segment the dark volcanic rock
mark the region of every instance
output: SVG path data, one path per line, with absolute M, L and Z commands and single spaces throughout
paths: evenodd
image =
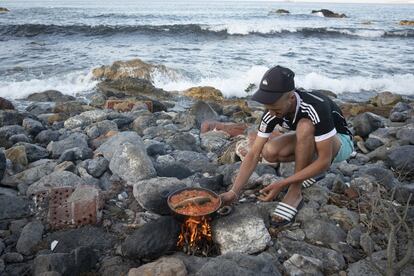
M 62 140 L 58 141 L 53 141 L 48 144 L 47 149 L 51 152 L 52 158 L 59 158 L 62 153 L 66 150 L 73 148 L 78 147 L 88 148 L 88 138 L 85 134 L 81 133 L 74 133 Z
M 0 150 L 0 183 L 3 178 L 4 174 L 4 173 L 6 169 L 7 164 L 6 162 L 6 158 L 3 150 Z
M 33 221 L 28 224 L 23 228 L 16 246 L 17 251 L 25 255 L 30 255 L 34 253 L 34 247 L 42 240 L 42 236 L 44 228 L 44 227 L 41 222 L 37 221 Z
M 126 275 L 127 275 L 130 268 L 137 267 L 140 265 L 139 261 L 135 261 L 120 257 L 121 256 L 117 256 L 115 257 L 110 257 L 104 258 L 101 262 L 101 266 L 99 270 L 100 275 L 105 276 Z
M 7 219 L 16 219 L 29 216 L 30 215 L 29 202 L 29 201 L 21 197 L 10 196 L 6 195 L 0 195 L 0 220 Z
M 198 127 L 200 127 L 203 122 L 207 120 L 217 121 L 219 117 L 219 116 L 215 110 L 207 103 L 203 101 L 197 101 L 191 108 L 190 114 L 194 116 L 195 116 L 196 122 Z
M 45 145 L 49 144 L 52 141 L 58 141 L 60 136 L 60 135 L 59 131 L 55 130 L 51 130 L 47 129 L 49 130 L 44 130 L 37 134 L 36 138 L 35 136 L 35 141 L 38 143 Z
M 176 244 L 180 228 L 179 223 L 172 217 L 168 216 L 166 217 L 162 217 L 153 222 L 149 222 L 137 230 L 131 235 L 126 238 L 122 245 L 122 251 L 125 256 L 132 258 L 143 258 L 154 259 L 163 255 L 176 249 Z
M 89 159 L 93 157 L 93 152 L 90 148 L 86 147 L 76 147 L 69 149 L 65 150 L 59 158 L 58 163 L 61 163 L 65 161 L 71 161 L 84 160 Z
M 40 132 L 43 130 L 45 130 L 45 128 L 42 123 L 33 119 L 29 118 L 25 118 L 24 120 L 23 118 L 22 124 L 23 128 L 31 135 L 35 136 Z
M 2 127 L 8 125 L 21 125 L 24 117 L 23 116 L 22 114 L 17 111 L 13 110 L 0 110 L 0 127 Z
M 62 93 L 58 91 L 54 90 L 45 90 L 47 91 L 32 94 L 27 97 L 26 100 L 30 101 L 47 102 L 63 102 L 75 100 L 74 96 L 65 95 Z
M 339 18 L 344 18 L 348 17 L 344 14 L 341 14 L 335 13 L 327 9 L 322 9 L 320 10 L 312 10 L 312 14 L 318 13 L 322 13 L 324 17 Z
M 192 175 L 193 173 L 192 171 L 182 164 L 178 162 L 174 162 L 174 163 L 167 164 L 161 163 L 163 164 L 156 164 L 155 167 L 158 176 L 163 177 L 174 177 L 179 179 L 183 179 L 188 177 Z
M 365 112 L 356 116 L 353 121 L 353 125 L 354 129 L 356 135 L 358 135 L 362 137 L 366 137 L 372 132 L 379 128 L 384 126 L 383 119 L 379 116 L 369 112 Z
M 8 100 L 2 97 L 0 97 L 0 110 L 9 109 L 14 110 L 14 107 L 12 103 Z
M 19 142 L 21 143 L 17 143 L 16 146 L 21 145 L 22 145 L 25 147 L 27 158 L 29 162 L 29 163 L 34 162 L 41 159 L 48 158 L 49 154 L 48 150 L 40 146 L 34 144 Z
M 67 171 L 63 171 L 61 172 L 57 171 L 43 177 L 39 180 L 31 185 L 29 187 L 27 191 L 27 195 L 30 196 L 36 193 L 45 191 L 50 188 L 57 187 L 62 187 L 66 186 L 77 187 L 78 185 L 85 184 L 84 180 L 83 180 L 77 175 Z
M 414 145 L 406 145 L 404 146 L 398 147 L 392 150 L 391 151 L 388 156 L 387 160 L 391 167 L 396 169 L 402 173 L 403 173 L 403 176 L 407 176 L 412 175 L 414 174 Z

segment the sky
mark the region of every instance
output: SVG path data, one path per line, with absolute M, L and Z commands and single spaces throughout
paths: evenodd
M 319 3 L 330 3 L 334 2 L 343 3 L 385 3 L 389 4 L 406 3 L 414 4 L 414 0 L 269 0 L 267 1 L 282 2 L 300 2 Z

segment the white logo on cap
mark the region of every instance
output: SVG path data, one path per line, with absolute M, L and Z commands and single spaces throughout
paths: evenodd
M 268 83 L 266 79 L 262 81 L 263 86 L 264 85 L 268 85 Z

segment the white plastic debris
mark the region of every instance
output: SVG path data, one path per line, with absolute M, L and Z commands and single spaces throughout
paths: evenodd
M 53 251 L 56 247 L 58 243 L 57 239 L 56 241 L 55 239 L 53 242 L 52 240 L 51 247 L 51 251 Z

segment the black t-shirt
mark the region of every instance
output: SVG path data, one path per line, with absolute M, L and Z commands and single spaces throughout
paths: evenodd
M 297 100 L 296 110 L 293 118 L 280 118 L 273 116 L 266 110 L 263 115 L 258 130 L 258 136 L 268 138 L 276 126 L 277 125 L 292 130 L 296 130 L 297 124 L 300 119 L 305 118 L 310 119 L 315 128 L 315 142 L 319 142 L 327 139 L 333 136 L 337 133 L 345 134 L 353 136 L 347 127 L 346 121 L 339 107 L 328 97 L 320 93 L 314 92 L 307 92 L 295 91 L 295 95 Z

